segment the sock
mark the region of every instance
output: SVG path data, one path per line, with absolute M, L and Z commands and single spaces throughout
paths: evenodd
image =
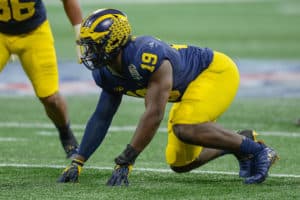
M 57 129 L 59 133 L 59 136 L 61 140 L 66 140 L 70 139 L 74 137 L 72 132 L 70 128 L 70 123 L 69 123 L 65 126 L 56 126 Z
M 252 140 L 246 137 L 245 137 L 242 142 L 240 148 L 241 155 L 242 154 L 246 155 L 251 154 L 255 154 L 264 148 L 264 146 L 262 144 L 255 142 Z

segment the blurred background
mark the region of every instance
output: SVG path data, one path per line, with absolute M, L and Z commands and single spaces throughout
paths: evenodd
M 113 1 L 105 0 L 100 1 L 88 0 L 80 0 L 84 16 L 88 15 L 93 11 L 100 8 L 115 8 L 126 12 L 131 23 L 134 35 L 152 35 L 169 43 L 198 45 L 226 53 L 236 61 L 239 67 L 241 75 L 241 85 L 238 96 L 253 96 L 257 97 L 264 96 L 300 97 L 300 1 L 294 0 L 189 0 L 182 1 L 176 0 L 117 0 Z M 59 66 L 62 91 L 66 94 L 71 94 L 75 91 L 79 94 L 98 92 L 94 87 L 89 71 L 82 65 L 76 64 L 75 41 L 73 29 L 65 15 L 60 1 L 46 0 L 48 15 L 53 31 Z M 0 94 L 32 94 L 32 89 L 18 62 L 8 64 L 0 76 Z

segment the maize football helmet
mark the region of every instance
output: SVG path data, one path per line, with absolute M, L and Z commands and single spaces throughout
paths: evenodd
M 131 29 L 130 25 L 127 18 L 126 14 L 118 10 L 114 9 L 100 9 L 95 11 L 83 20 L 80 30 L 80 35 L 79 39 L 77 43 L 80 47 L 82 55 L 81 60 L 86 67 L 91 70 L 102 67 L 109 64 L 118 54 L 123 46 L 126 44 L 130 37 Z

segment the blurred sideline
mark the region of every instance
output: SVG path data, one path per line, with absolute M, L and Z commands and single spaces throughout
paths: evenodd
M 235 60 L 239 67 L 241 78 L 240 89 L 239 87 L 238 97 L 300 97 L 300 60 L 266 60 L 240 59 L 242 60 Z M 95 84 L 91 76 L 91 72 L 82 65 L 72 62 L 59 62 L 60 84 L 60 90 L 65 95 L 80 95 L 99 94 L 100 90 Z M 19 95 L 34 95 L 32 87 L 18 60 L 14 62 L 8 63 L 0 75 L 0 96 Z

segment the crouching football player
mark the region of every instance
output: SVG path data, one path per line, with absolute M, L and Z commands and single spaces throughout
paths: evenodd
M 115 167 L 111 177 L 107 182 L 108 186 L 128 185 L 128 175 L 138 156 L 152 140 L 164 116 L 167 101 L 174 103 L 169 113 L 168 128 L 168 143 L 166 149 L 166 161 L 175 172 L 187 172 L 225 154 L 235 154 L 240 164 L 240 176 L 244 177 L 244 184 L 262 183 L 266 178 L 270 167 L 277 158 L 276 151 L 262 143 L 255 141 L 255 133 L 250 130 L 241 131 L 238 135 L 232 131 L 224 129 L 215 122 L 228 108 L 232 102 L 237 92 L 239 84 L 239 73 L 236 65 L 229 57 L 224 54 L 210 49 L 187 45 L 170 45 L 151 36 L 143 36 L 135 37 L 131 35 L 131 28 L 126 15 L 122 11 L 111 9 L 101 9 L 94 12 L 85 19 L 81 26 L 79 44 L 82 48 L 82 61 L 85 66 L 92 70 L 95 82 L 102 90 L 96 109 L 88 121 L 79 149 L 79 153 L 58 179 L 59 182 L 76 182 L 84 164 L 99 146 L 103 140 L 124 95 L 145 98 L 145 110 L 141 117 L 131 140 L 122 153 L 115 158 Z

